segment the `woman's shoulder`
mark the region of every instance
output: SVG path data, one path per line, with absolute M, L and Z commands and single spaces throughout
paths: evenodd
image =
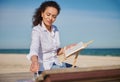
M 40 27 L 41 27 L 38 23 L 38 25 L 33 27 L 33 30 L 40 31 Z

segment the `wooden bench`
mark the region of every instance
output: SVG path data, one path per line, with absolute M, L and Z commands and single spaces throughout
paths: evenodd
M 36 82 L 120 82 L 120 66 L 105 66 L 101 67 L 97 67 L 81 68 L 69 68 L 61 69 L 57 69 L 46 71 L 43 72 L 42 75 L 43 78 L 41 78 L 41 76 L 36 79 Z

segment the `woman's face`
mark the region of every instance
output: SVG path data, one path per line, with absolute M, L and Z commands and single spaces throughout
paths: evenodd
M 56 8 L 52 7 L 47 7 L 46 9 L 42 14 L 43 21 L 45 25 L 49 30 L 51 26 L 54 21 L 55 21 L 58 14 L 58 12 Z

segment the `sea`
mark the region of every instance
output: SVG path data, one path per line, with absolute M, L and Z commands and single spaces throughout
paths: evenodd
M 80 51 L 80 55 L 88 55 L 101 56 L 119 56 L 120 58 L 120 48 L 87 48 L 85 49 L 84 49 Z M 0 53 L 5 54 L 28 54 L 29 53 L 29 49 L 0 49 Z

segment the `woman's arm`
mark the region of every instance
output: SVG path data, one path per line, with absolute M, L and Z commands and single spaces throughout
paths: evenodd
M 31 62 L 30 71 L 33 72 L 38 72 L 39 68 L 38 56 L 39 50 L 39 45 L 40 47 L 39 43 L 40 45 L 39 36 L 39 32 L 37 28 L 38 27 L 34 27 L 32 31 L 32 39 L 30 49 L 30 58 Z

